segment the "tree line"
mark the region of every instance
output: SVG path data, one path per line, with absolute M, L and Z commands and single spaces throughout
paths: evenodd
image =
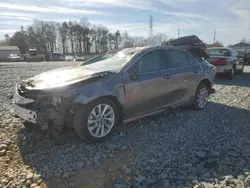
M 19 30 L 14 33 L 11 37 L 7 34 L 5 36 L 5 40 L 0 43 L 0 45 L 5 45 L 18 46 L 20 50 L 20 53 L 24 53 L 28 52 L 29 48 L 33 48 L 39 46 L 45 47 L 45 50 L 52 53 L 55 52 L 60 52 L 64 54 L 72 54 L 70 55 L 79 54 L 87 55 L 90 54 L 98 54 L 113 50 L 116 50 L 129 47 L 135 47 L 149 45 L 159 45 L 162 41 L 167 40 L 167 36 L 165 34 L 161 33 L 154 35 L 150 38 L 141 36 L 131 37 L 128 32 L 125 31 L 121 33 L 118 28 L 116 32 L 110 32 L 108 28 L 104 26 L 100 25 L 92 25 L 85 17 L 79 21 L 57 22 L 50 21 L 34 20 L 33 23 L 25 28 L 22 25 Z

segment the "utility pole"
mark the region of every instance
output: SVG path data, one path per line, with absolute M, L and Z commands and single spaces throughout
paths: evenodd
M 216 37 L 216 29 L 214 32 L 214 37 L 213 42 L 215 45 Z
M 180 29 L 178 27 L 178 39 L 180 35 Z
M 150 46 L 151 42 L 153 34 L 153 17 L 151 14 L 149 17 L 149 40 L 148 41 L 149 44 Z

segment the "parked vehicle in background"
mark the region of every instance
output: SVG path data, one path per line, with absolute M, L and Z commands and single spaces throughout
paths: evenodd
M 210 63 L 216 66 L 216 71 L 218 74 L 222 74 L 226 76 L 230 79 L 233 79 L 235 75 L 236 72 L 238 72 L 242 73 L 244 69 L 244 61 L 240 55 L 238 55 L 236 51 L 230 48 L 222 47 L 211 47 L 213 48 L 208 48 L 210 55 L 210 57 L 206 60 Z
M 248 53 L 244 55 L 243 59 L 245 64 L 250 65 L 250 53 Z
M 37 54 L 37 50 L 35 49 L 29 49 L 29 53 L 25 56 L 25 60 L 28 62 L 37 62 L 44 61 L 44 54 L 41 55 Z
M 84 56 L 82 55 L 77 55 L 74 57 L 74 61 L 85 61 L 86 60 Z
M 247 50 L 245 49 L 235 49 L 235 50 L 239 56 L 244 57 L 244 56 L 247 52 Z
M 64 61 L 65 59 L 64 55 L 61 53 L 55 52 L 53 53 L 52 54 L 52 61 Z
M 70 55 L 66 55 L 68 56 L 65 56 L 65 61 L 73 61 L 74 59 L 74 57 Z
M 25 54 L 20 54 L 21 61 L 25 61 Z
M 4 46 L 0 45 L 0 62 L 3 61 L 9 61 L 11 60 L 7 58 L 11 55 L 9 54 L 20 54 L 20 51 L 18 47 L 16 46 Z
M 20 55 L 18 54 L 10 54 L 8 58 L 8 61 L 16 62 L 17 61 L 21 61 L 22 60 Z
M 44 127 L 48 127 L 52 128 L 64 127 L 64 125 L 73 126 L 77 134 L 82 139 L 94 142 L 101 141 L 111 134 L 121 122 L 129 122 L 139 118 L 152 115 L 164 111 L 165 108 L 171 108 L 184 105 L 191 105 L 197 110 L 205 108 L 208 102 L 209 95 L 214 92 L 213 86 L 216 70 L 214 66 L 202 59 L 205 50 L 199 50 L 195 47 L 198 57 L 192 53 L 193 49 L 190 44 L 188 50 L 182 48 L 169 45 L 163 45 L 159 46 L 154 46 L 124 49 L 114 54 L 105 54 L 106 58 L 87 61 L 76 67 L 67 67 L 46 72 L 16 84 L 13 100 L 14 111 L 17 116 L 27 121 L 39 124 Z

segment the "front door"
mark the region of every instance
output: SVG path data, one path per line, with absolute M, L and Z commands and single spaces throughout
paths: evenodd
M 171 105 L 172 99 L 173 86 L 172 81 L 172 72 L 168 69 L 167 64 L 167 58 L 166 51 L 162 49 L 158 49 L 146 53 L 138 60 L 131 66 L 131 70 L 128 70 L 123 76 L 125 90 L 126 102 L 125 112 L 124 112 L 127 117 L 132 117 L 138 115 Z

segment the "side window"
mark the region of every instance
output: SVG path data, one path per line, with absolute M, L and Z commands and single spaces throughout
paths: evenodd
M 170 52 L 171 59 L 172 63 L 172 68 L 176 68 L 189 66 L 188 60 L 187 57 L 186 52 L 181 50 L 175 50 L 171 49 Z
M 186 53 L 188 60 L 190 65 L 192 65 L 196 64 L 196 62 L 192 55 L 191 55 L 188 53 Z
M 167 60 L 166 52 L 163 50 L 155 50 L 147 53 L 139 59 L 138 68 L 138 72 L 141 73 L 146 73 L 156 71 L 163 70 L 167 68 L 166 64 Z

